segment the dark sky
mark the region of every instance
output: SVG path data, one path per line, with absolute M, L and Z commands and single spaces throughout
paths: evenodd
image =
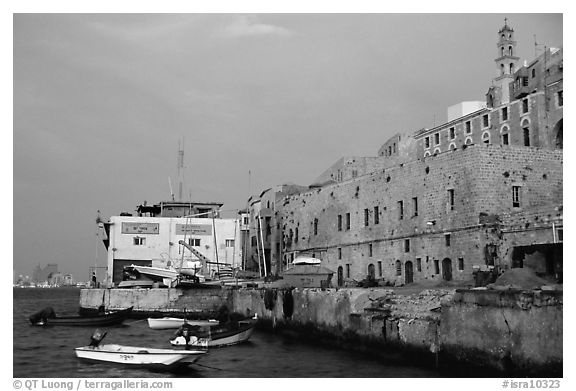
M 462 101 L 482 100 L 496 73 L 497 33 L 507 17 L 516 34 L 519 57 L 530 61 L 535 55 L 534 41 L 551 47 L 563 47 L 563 19 L 561 14 L 219 14 L 15 14 L 13 20 L 13 257 L 15 274 L 30 274 L 36 264 L 58 263 L 60 271 L 72 273 L 78 280 L 88 280 L 88 268 L 96 262 L 105 266 L 104 246 L 96 241 L 96 210 L 106 217 L 132 210 L 145 200 L 152 203 L 170 199 L 169 176 L 176 190 L 178 141 L 184 138 L 185 160 L 184 193 L 195 201 L 222 201 L 226 210 L 243 208 L 249 195 L 283 182 L 307 185 L 342 156 L 375 156 L 380 145 L 396 132 L 411 132 L 446 121 L 446 107 Z

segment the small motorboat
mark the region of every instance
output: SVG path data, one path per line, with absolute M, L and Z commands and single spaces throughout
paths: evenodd
M 177 329 L 181 327 L 185 322 L 193 326 L 198 326 L 202 327 L 209 326 L 217 326 L 219 323 L 219 321 L 214 319 L 206 320 L 191 320 L 182 318 L 170 317 L 165 317 L 161 318 L 148 318 L 148 324 L 151 329 Z
M 72 316 L 57 316 L 51 307 L 48 307 L 30 316 L 29 320 L 33 326 L 49 326 L 56 325 L 60 326 L 91 327 L 99 327 L 116 325 L 120 324 L 131 314 L 133 307 L 122 310 L 106 313 L 101 313 L 88 316 L 70 315 Z
M 97 329 L 91 338 L 91 345 L 75 348 L 75 353 L 78 358 L 95 361 L 129 365 L 161 370 L 171 370 L 187 366 L 195 362 L 207 352 L 206 350 L 193 350 L 189 349 L 185 350 L 163 349 L 112 344 L 100 345 L 101 340 L 107 335 Z
M 192 326 L 189 324 L 183 324 L 170 341 L 171 345 L 182 345 L 190 347 L 206 348 L 211 347 L 220 347 L 233 345 L 248 341 L 258 320 L 256 314 L 253 318 L 236 322 L 230 322 L 222 325 L 205 327 L 197 326 Z

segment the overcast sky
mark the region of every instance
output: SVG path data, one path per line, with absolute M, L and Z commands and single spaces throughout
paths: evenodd
M 13 21 L 14 126 L 13 131 L 13 251 L 15 273 L 30 274 L 36 264 L 58 263 L 60 271 L 73 273 L 76 279 L 88 280 L 88 268 L 97 261 L 100 267 L 106 265 L 104 245 L 96 242 L 95 218 L 98 209 L 104 218 L 134 209 L 141 202 L 156 203 L 170 198 L 169 176 L 176 191 L 178 140 L 184 138 L 185 160 L 184 194 L 196 201 L 220 201 L 228 211 L 243 208 L 249 195 L 277 184 L 292 183 L 307 185 L 342 156 L 375 156 L 378 149 L 391 135 L 437 125 L 446 120 L 446 108 L 463 100 L 482 100 L 496 73 L 497 33 L 507 17 L 516 34 L 520 59 L 534 59 L 534 34 L 541 45 L 563 47 L 563 20 L 561 14 L 259 14 L 15 14 Z

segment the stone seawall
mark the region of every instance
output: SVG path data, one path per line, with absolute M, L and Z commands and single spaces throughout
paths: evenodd
M 109 309 L 118 309 L 133 306 L 136 313 L 145 314 L 154 313 L 171 314 L 185 312 L 199 316 L 216 313 L 223 304 L 231 310 L 248 315 L 258 314 L 259 326 L 287 335 L 294 335 L 338 347 L 358 349 L 378 354 L 391 360 L 408 359 L 412 362 L 439 368 L 447 375 L 495 376 L 501 374 L 523 376 L 562 376 L 563 351 L 562 346 L 562 320 L 563 298 L 562 291 L 428 290 L 409 295 L 396 293 L 392 290 L 379 288 L 369 289 L 356 288 L 334 289 L 251 289 L 238 289 L 183 290 L 173 289 L 82 289 L 80 303 L 81 307 L 96 308 L 103 304 Z
M 109 310 L 123 309 L 132 306 L 135 313 L 143 316 L 152 313 L 166 314 L 171 313 L 175 314 L 184 313 L 202 315 L 216 313 L 223 304 L 232 307 L 230 290 L 222 289 L 204 289 L 186 290 L 157 288 L 159 289 L 82 289 L 80 296 L 80 306 L 86 308 L 97 308 L 102 304 Z

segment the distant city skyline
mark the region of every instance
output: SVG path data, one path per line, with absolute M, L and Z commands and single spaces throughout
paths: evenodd
M 342 156 L 376 156 L 379 147 L 393 134 L 411 132 L 445 122 L 447 107 L 459 102 L 482 100 L 496 74 L 497 34 L 505 19 L 515 32 L 521 63 L 532 60 L 539 49 L 563 46 L 563 14 L 509 14 L 14 14 L 14 65 L 13 194 L 14 198 L 13 265 L 16 274 L 30 275 L 37 264 L 54 263 L 81 282 L 89 279 L 89 267 L 106 265 L 106 250 L 96 234 L 96 216 L 99 209 L 104 219 L 124 211 L 131 212 L 142 202 L 154 203 L 170 199 L 169 176 L 175 194 L 178 188 L 177 165 L 179 140 L 184 139 L 184 197 L 199 201 L 222 202 L 229 216 L 244 207 L 249 196 L 281 183 L 309 184 Z

